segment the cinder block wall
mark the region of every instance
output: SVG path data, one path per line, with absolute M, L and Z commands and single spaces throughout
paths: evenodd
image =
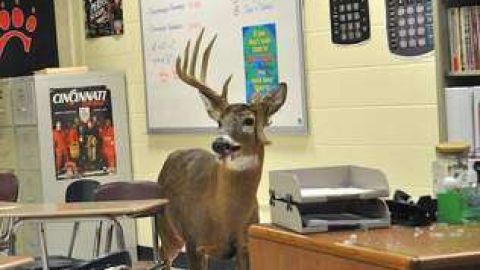
M 258 195 L 262 208 L 262 221 L 268 221 L 268 171 L 274 169 L 332 165 L 337 164 L 353 164 L 378 168 L 385 172 L 391 184 L 391 189 L 401 188 L 414 194 L 431 194 L 430 162 L 434 159 L 434 146 L 438 140 L 437 100 L 436 95 L 435 62 L 433 54 L 417 58 L 401 58 L 389 53 L 386 39 L 384 0 L 371 0 L 372 37 L 368 42 L 357 46 L 335 46 L 330 41 L 328 0 L 305 0 L 305 22 L 306 68 L 308 84 L 308 109 L 311 130 L 309 136 L 295 137 L 276 136 L 272 138 L 274 144 L 267 149 L 263 180 Z M 85 63 L 90 67 L 123 70 L 127 75 L 130 116 L 130 127 L 134 175 L 136 180 L 155 179 L 168 153 L 178 148 L 195 147 L 209 148 L 211 136 L 191 135 L 147 135 L 139 9 L 138 0 L 124 1 L 125 23 L 125 36 L 84 40 L 83 23 L 77 22 L 72 24 L 75 28 L 72 32 L 75 40 L 80 40 L 81 46 L 75 50 L 79 64 Z M 140 221 L 139 232 L 140 244 L 150 245 L 150 223 Z M 79 12 L 78 19 L 82 18 L 83 11 L 80 0 L 73 9 Z

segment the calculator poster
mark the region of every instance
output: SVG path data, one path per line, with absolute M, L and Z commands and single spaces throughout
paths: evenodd
M 119 35 L 123 34 L 124 30 L 123 15 L 122 0 L 84 0 L 85 4 L 85 13 L 86 34 L 87 38 L 93 38 L 106 36 Z
M 246 98 L 247 102 L 252 101 L 258 94 L 263 95 L 277 88 L 279 82 L 278 69 L 276 24 L 266 24 L 264 25 L 249 26 L 243 28 L 243 38 L 244 58 L 246 85 Z
M 50 98 L 52 122 L 52 131 L 53 149 L 55 160 L 55 169 L 57 180 L 61 180 L 82 177 L 107 175 L 115 173 L 117 168 L 116 159 L 115 137 L 112 114 L 111 91 L 104 86 L 90 86 L 92 87 L 52 89 L 50 91 Z

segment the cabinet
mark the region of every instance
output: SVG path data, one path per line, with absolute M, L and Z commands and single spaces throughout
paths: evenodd
M 0 155 L 0 170 L 5 171 L 14 171 L 19 179 L 21 188 L 19 197 L 22 202 L 42 202 L 42 190 L 41 186 L 37 190 L 30 188 L 34 181 L 29 181 L 19 175 L 40 175 L 40 160 L 39 145 L 35 113 L 36 109 L 35 103 L 33 97 L 33 90 L 32 85 L 27 78 L 0 80 L 0 149 L 2 149 L 2 155 Z M 31 196 L 25 196 L 27 190 L 35 191 L 36 194 Z
M 19 201 L 26 203 L 39 203 L 43 201 L 43 195 L 41 181 L 41 173 L 39 164 L 40 160 L 40 154 L 38 148 L 39 144 L 35 114 L 36 108 L 33 98 L 33 89 L 29 79 L 25 78 L 19 78 L 17 79 L 8 79 L 0 81 L 0 148 L 3 152 L 0 156 L 0 171 L 14 172 L 19 180 Z M 34 226 L 28 225 L 21 228 L 18 234 L 19 241 L 17 247 L 18 251 L 22 253 L 35 254 L 39 246 L 39 242 L 36 236 Z
M 37 75 L 33 76 L 0 80 L 0 148 L 2 152 L 0 156 L 0 171 L 14 171 L 20 183 L 19 200 L 24 203 L 63 202 L 67 186 L 78 178 L 94 179 L 102 183 L 117 181 L 132 181 L 127 105 L 124 74 L 109 72 L 89 72 L 80 74 Z M 80 141 L 79 137 L 86 138 L 86 132 L 82 133 L 89 125 L 89 138 L 100 142 L 108 139 L 100 136 L 108 136 L 109 147 L 109 155 L 114 157 L 114 161 L 107 164 L 106 157 L 84 161 L 85 167 L 80 166 L 80 158 L 74 160 L 70 157 L 60 163 L 62 169 L 58 169 L 54 132 L 56 122 L 62 122 L 61 134 L 66 142 L 67 135 L 76 137 Z M 71 223 L 47 224 L 47 241 L 50 255 L 66 255 L 72 227 Z M 19 253 L 38 255 L 39 243 L 35 225 L 22 226 L 17 243 Z M 80 258 L 91 258 L 95 223 L 86 223 L 81 226 L 74 255 Z M 135 259 L 136 243 L 135 222 L 130 220 L 123 221 L 127 246 Z M 105 149 L 99 142 L 95 149 L 89 146 L 95 153 L 94 157 L 101 155 Z M 70 175 L 68 170 L 69 166 L 78 167 L 81 173 Z M 101 131 L 107 129 L 107 118 L 109 122 L 109 133 Z M 78 133 L 72 136 L 69 132 Z

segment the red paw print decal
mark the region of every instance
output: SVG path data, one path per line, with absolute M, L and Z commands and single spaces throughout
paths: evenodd
M 35 7 L 32 7 L 31 14 L 27 16 L 27 15 L 19 6 L 14 6 L 11 11 L 5 9 L 5 4 L 2 2 L 0 5 L 0 58 L 1 58 L 6 47 L 13 38 L 18 38 L 22 42 L 23 48 L 25 53 L 29 53 L 31 48 L 32 40 L 31 34 L 37 29 L 37 19 L 35 15 Z

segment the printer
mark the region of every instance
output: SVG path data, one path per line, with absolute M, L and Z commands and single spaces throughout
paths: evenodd
M 373 169 L 353 166 L 336 166 L 338 167 L 313 168 L 290 170 L 277 170 L 269 172 L 270 184 L 270 196 L 271 218 L 272 223 L 299 233 L 306 233 L 323 232 L 338 229 L 358 228 L 365 229 L 388 227 L 391 223 L 390 215 L 387 204 L 382 198 L 389 197 L 389 187 L 385 176 L 381 171 Z

